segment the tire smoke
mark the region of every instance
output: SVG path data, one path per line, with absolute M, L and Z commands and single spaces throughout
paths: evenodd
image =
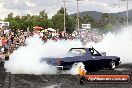
M 82 43 L 78 40 L 66 40 L 68 41 L 62 40 L 57 42 L 51 41 L 46 42 L 48 43 L 43 43 L 43 42 L 39 37 L 38 35 L 34 35 L 33 37 L 30 37 L 26 39 L 26 46 L 22 46 L 12 53 L 9 58 L 9 61 L 5 62 L 4 67 L 6 70 L 6 72 L 10 72 L 12 74 L 32 74 L 36 75 L 49 74 L 57 74 L 58 72 L 58 70 L 54 67 L 50 65 L 45 62 L 41 63 L 40 60 L 43 57 L 47 58 L 50 57 L 66 57 L 66 55 L 67 51 L 71 48 L 82 47 Z M 103 38 L 102 42 L 96 43 L 89 43 L 85 46 L 88 47 L 91 45 L 96 49 L 99 51 L 104 51 L 110 56 L 117 56 L 121 57 L 121 62 L 124 63 L 132 63 L 132 52 L 131 54 L 132 48 L 132 26 L 124 28 L 123 28 L 119 31 L 115 33 L 109 33 L 105 35 L 104 36 L 104 40 Z M 78 65 L 73 65 L 73 68 L 67 73 L 74 75 L 75 75 L 79 72 L 76 71 Z
M 69 72 L 71 75 L 78 75 L 79 73 L 78 69 L 81 65 L 82 69 L 85 69 L 85 65 L 81 62 L 77 62 L 79 63 L 74 63 L 72 67 Z
M 95 44 L 96 43 L 92 43 L 92 46 L 96 48 L 97 50 L 101 51 L 105 51 L 107 55 L 112 56 L 119 56 L 121 59 L 121 61 L 123 64 L 128 63 L 132 63 L 132 26 L 127 27 L 123 28 L 122 29 L 115 33 L 109 33 L 105 35 L 104 34 L 104 39 L 102 40 L 103 41 Z M 88 47 L 90 44 L 87 44 Z
M 66 41 L 62 41 L 64 40 L 56 42 L 52 41 L 48 41 L 47 43 L 43 43 L 43 42 L 39 37 L 38 35 L 35 35 L 32 37 L 27 38 L 25 43 L 26 45 L 27 46 L 22 46 L 12 53 L 9 58 L 9 61 L 5 62 L 4 67 L 6 70 L 6 72 L 10 72 L 12 74 L 32 74 L 36 75 L 49 74 L 57 74 L 58 72 L 58 70 L 54 67 L 50 65 L 43 61 L 43 62 L 40 61 L 42 57 L 46 57 L 44 58 L 51 57 L 57 57 L 62 56 L 60 57 L 66 56 L 67 51 L 71 48 L 74 47 L 80 47 L 81 45 L 80 41 L 71 41 L 73 40 Z

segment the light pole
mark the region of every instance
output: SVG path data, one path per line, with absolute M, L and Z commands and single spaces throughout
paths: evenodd
M 128 5 L 129 1 L 130 0 L 121 0 L 122 1 L 126 1 L 126 5 L 127 9 L 126 14 L 127 15 L 126 18 L 127 22 L 126 24 L 128 27 L 129 23 L 129 10 L 128 12 L 129 6 L 128 7 L 129 3 Z M 120 1 L 120 0 L 119 0 L 119 1 Z
M 77 1 L 77 31 L 79 31 L 79 11 L 78 4 L 78 0 Z
M 129 17 L 128 12 L 128 0 L 127 1 L 127 27 L 129 25 L 128 18 Z
M 66 25 L 65 18 L 66 11 L 65 7 L 65 3 L 68 1 L 63 1 L 64 5 L 64 33 L 66 33 L 66 28 L 65 23 Z
M 61 1 L 64 3 L 64 35 L 65 37 L 66 29 L 66 2 L 70 2 L 66 0 Z
M 76 0 L 77 2 L 77 31 L 79 31 L 79 24 L 80 26 L 79 17 L 79 4 L 78 6 L 79 2 L 80 1 L 84 1 L 82 0 Z

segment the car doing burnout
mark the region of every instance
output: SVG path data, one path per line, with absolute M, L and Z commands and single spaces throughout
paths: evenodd
M 100 53 L 92 47 L 93 48 L 71 48 L 67 54 L 66 57 L 60 58 L 52 58 L 44 59 L 42 60 L 46 60 L 47 63 L 52 65 L 58 68 L 59 69 L 67 70 L 73 67 L 71 66 L 75 63 L 82 62 L 85 66 L 85 68 L 88 72 L 88 70 L 97 69 L 95 70 L 100 69 L 106 68 L 111 69 L 113 69 L 120 64 L 120 57 L 114 56 L 106 56 L 106 53 Z

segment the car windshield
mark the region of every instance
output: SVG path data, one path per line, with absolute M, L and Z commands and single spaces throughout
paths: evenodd
M 87 52 L 86 51 L 85 49 L 73 49 L 69 50 L 68 54 L 73 55 L 83 55 Z

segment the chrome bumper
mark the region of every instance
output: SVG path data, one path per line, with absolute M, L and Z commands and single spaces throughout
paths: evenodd
M 56 67 L 58 69 L 63 69 L 65 67 L 61 66 L 53 66 Z

